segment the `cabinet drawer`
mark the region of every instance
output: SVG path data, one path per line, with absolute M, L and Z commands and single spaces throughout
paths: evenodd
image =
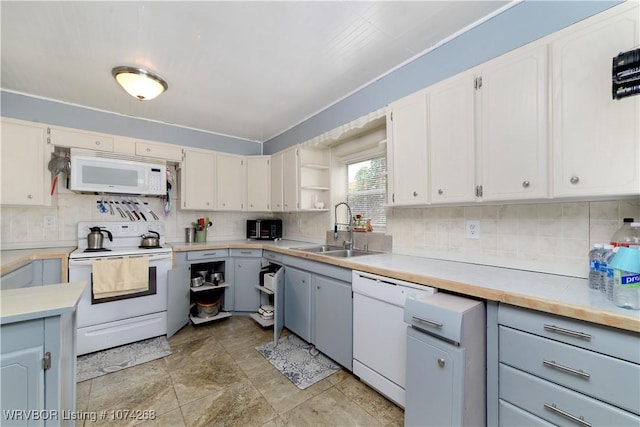
M 158 158 L 168 160 L 176 161 L 178 162 L 182 160 L 182 148 L 175 146 L 168 146 L 150 143 L 140 142 L 135 142 L 135 154 L 139 156 Z
M 114 143 L 112 138 L 102 135 L 90 133 L 74 132 L 53 128 L 50 128 L 50 135 L 51 143 L 55 146 L 82 148 L 103 151 L 113 151 L 113 147 Z
M 539 426 L 552 427 L 553 425 L 538 417 L 511 404 L 501 399 L 499 401 L 499 426 Z
M 501 363 L 499 369 L 499 382 L 500 398 L 554 424 L 576 426 L 637 426 L 640 422 L 640 417 L 615 407 L 518 370 Z
M 230 256 L 235 257 L 262 257 L 262 249 L 239 249 L 235 248 L 237 249 L 230 249 Z
M 606 354 L 635 363 L 640 365 L 640 353 L 638 349 L 638 343 L 640 339 L 640 334 L 608 327 L 550 314 L 511 306 L 504 304 L 500 304 L 498 314 L 498 323 L 510 327 L 570 344 L 583 348 Z
M 465 331 L 469 330 L 468 323 L 472 324 L 480 319 L 476 306 L 483 304 L 474 300 L 440 292 L 419 299 L 407 298 L 405 302 L 404 321 L 417 328 L 455 342 L 460 343 L 464 341 Z M 482 319 L 484 319 L 484 310 L 480 310 Z
M 263 251 L 263 257 L 271 261 L 277 262 L 279 263 L 283 263 L 283 254 L 278 253 L 269 251 Z
M 640 378 L 640 366 L 632 363 L 562 343 L 501 326 L 499 326 L 499 352 L 500 362 L 581 392 L 640 415 L 640 382 L 628 380 Z
M 227 257 L 228 255 L 228 249 L 210 249 L 212 250 L 191 251 L 187 252 L 187 260 L 201 260 L 210 258 L 214 258 Z

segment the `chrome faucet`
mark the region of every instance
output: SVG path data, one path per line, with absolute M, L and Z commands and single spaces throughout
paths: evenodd
M 353 217 L 351 209 L 349 205 L 345 202 L 341 202 L 336 204 L 334 208 L 334 216 L 335 220 L 334 227 L 334 239 L 337 239 L 338 235 L 338 226 L 341 225 L 348 227 L 348 231 L 350 231 L 350 241 L 344 240 L 343 245 L 344 249 L 353 249 L 354 245 L 354 230 Z M 337 209 L 341 205 L 345 205 L 348 211 L 349 223 L 347 224 L 338 222 Z

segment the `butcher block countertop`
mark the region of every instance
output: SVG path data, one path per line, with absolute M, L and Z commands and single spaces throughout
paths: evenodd
M 0 275 L 3 275 L 19 268 L 33 261 L 41 259 L 61 259 L 61 282 L 68 282 L 68 255 L 77 248 L 75 247 L 64 247 L 42 248 L 11 250 L 4 250 L 0 251 L 1 266 L 0 267 Z
M 317 245 L 304 242 L 284 240 L 274 242 L 270 241 L 257 241 L 235 240 L 227 241 L 188 244 L 180 243 L 171 245 L 175 252 L 231 248 L 246 248 L 263 249 L 356 270 L 430 286 L 440 289 L 488 300 L 500 302 L 636 332 L 640 332 L 640 311 L 623 309 L 616 306 L 601 292 L 589 289 L 587 279 L 475 264 L 388 253 L 383 253 L 346 258 L 337 258 L 322 254 L 305 252 L 297 249 Z

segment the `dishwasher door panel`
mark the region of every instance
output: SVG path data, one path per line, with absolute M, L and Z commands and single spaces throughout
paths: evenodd
M 394 305 L 382 303 L 376 299 L 354 293 L 353 322 L 354 320 L 353 355 L 354 359 L 369 367 L 383 376 L 404 388 L 405 383 L 406 337 L 406 330 L 407 326 L 403 321 L 403 308 Z

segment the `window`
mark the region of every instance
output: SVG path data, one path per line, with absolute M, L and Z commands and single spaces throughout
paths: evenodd
M 387 175 L 386 156 L 378 156 L 367 160 L 350 163 L 347 164 L 347 202 L 351 208 L 353 216 L 360 214 L 364 220 L 371 219 L 371 223 L 374 228 L 386 228 L 386 214 L 385 210 L 387 185 L 386 181 Z

